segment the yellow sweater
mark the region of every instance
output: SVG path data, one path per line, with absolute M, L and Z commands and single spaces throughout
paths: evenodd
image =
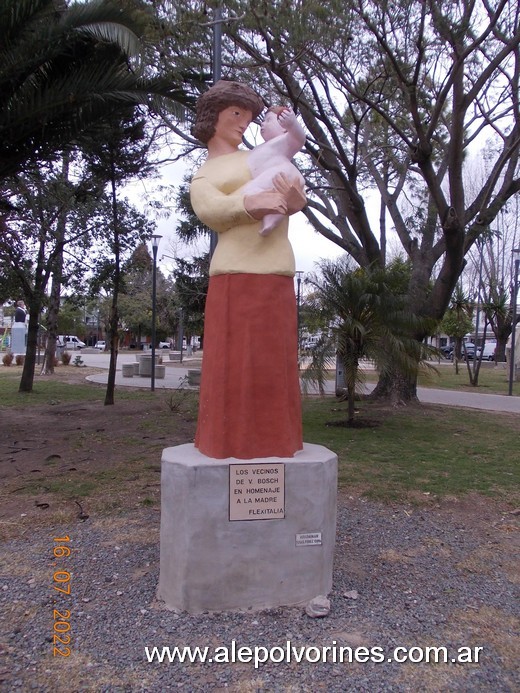
M 272 274 L 294 276 L 295 270 L 294 254 L 288 238 L 288 217 L 284 217 L 283 221 L 267 237 L 259 234 L 260 222 L 253 219 L 245 210 L 241 189 L 251 178 L 247 161 L 248 151 L 239 151 L 216 157 L 205 162 L 192 178 L 190 193 L 192 206 L 198 218 L 211 229 L 219 234 L 217 246 L 210 265 L 210 275 L 235 273 Z

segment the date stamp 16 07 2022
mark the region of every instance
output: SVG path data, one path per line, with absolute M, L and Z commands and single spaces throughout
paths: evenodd
M 53 608 L 53 656 L 69 657 L 71 653 L 70 645 L 71 641 L 70 609 L 64 608 L 67 603 L 66 598 L 71 596 L 71 575 L 70 571 L 63 569 L 68 566 L 61 561 L 68 559 L 71 554 L 71 549 L 69 545 L 71 540 L 69 536 L 63 537 L 55 537 L 53 551 L 54 556 L 57 560 L 55 562 L 55 569 L 53 575 L 53 588 L 57 593 L 55 601 L 54 599 L 55 608 Z

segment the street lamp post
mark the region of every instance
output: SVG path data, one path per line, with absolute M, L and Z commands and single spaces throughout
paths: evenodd
M 512 323 L 511 344 L 510 357 L 509 380 L 509 386 L 508 395 L 512 396 L 513 388 L 513 384 L 515 373 L 515 353 L 516 331 L 518 280 L 520 261 L 520 248 L 516 248 L 512 250 L 513 264 L 513 273 L 514 271 L 513 282 L 512 309 Z
M 301 286 L 303 271 L 296 271 L 297 283 L 297 337 L 298 359 L 300 352 L 300 315 L 301 293 Z
M 160 240 L 163 237 L 159 235 L 152 235 L 152 242 L 153 265 L 152 276 L 152 332 L 151 377 L 151 391 L 155 391 L 155 358 L 156 336 L 156 281 L 157 259 L 157 253 Z
M 213 30 L 213 62 L 212 69 L 213 85 L 221 79 L 222 47 L 222 26 L 223 20 L 221 4 L 214 9 Z M 210 231 L 210 261 L 215 251 L 218 240 L 218 234 L 214 231 Z

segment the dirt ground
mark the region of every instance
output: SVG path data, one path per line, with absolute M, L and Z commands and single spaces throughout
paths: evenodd
M 167 391 L 159 392 L 150 401 L 121 399 L 116 389 L 115 405 L 104 406 L 105 385 L 91 385 L 99 390 L 99 399 L 77 403 L 50 401 L 44 405 L 27 407 L 3 408 L 0 414 L 0 539 L 15 536 L 26 527 L 39 523 L 44 524 L 92 513 L 103 513 L 113 510 L 123 511 L 137 505 L 158 505 L 160 497 L 160 461 L 162 448 L 193 441 L 197 414 L 178 392 Z M 79 369 L 70 367 L 59 376 L 69 383 L 84 383 L 86 376 L 97 369 Z M 125 388 L 125 396 L 134 390 Z

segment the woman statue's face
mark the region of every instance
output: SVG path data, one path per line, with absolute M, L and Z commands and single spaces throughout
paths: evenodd
M 243 135 L 252 120 L 252 111 L 239 106 L 228 106 L 220 112 L 212 139 L 218 138 L 236 148 L 241 144 Z

